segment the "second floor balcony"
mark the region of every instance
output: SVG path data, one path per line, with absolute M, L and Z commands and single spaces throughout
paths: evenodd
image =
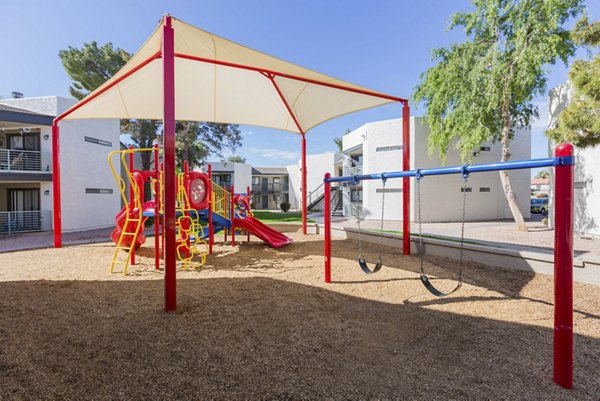
M 0 149 L 0 172 L 51 172 L 51 159 L 50 152 L 46 152 L 26 150 Z

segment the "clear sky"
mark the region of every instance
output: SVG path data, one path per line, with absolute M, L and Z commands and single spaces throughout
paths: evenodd
M 20 91 L 27 96 L 68 95 L 69 80 L 58 58 L 58 51 L 69 46 L 81 47 L 83 43 L 95 40 L 101 44 L 108 42 L 134 53 L 151 33 L 164 13 L 168 13 L 182 20 L 226 38 L 286 60 L 353 83 L 401 97 L 409 97 L 419 80 L 419 74 L 432 65 L 430 54 L 433 48 L 460 41 L 461 31 L 446 32 L 447 21 L 453 12 L 471 10 L 470 1 L 464 0 L 382 0 L 376 1 L 348 0 L 186 0 L 0 0 L 0 25 L 3 29 L 0 44 L 0 96 L 9 98 L 12 91 Z M 275 133 L 271 130 L 253 127 L 242 127 L 244 135 L 243 145 L 238 152 L 254 165 L 285 165 L 295 163 L 300 154 L 299 136 L 289 133 Z M 338 118 L 316 127 L 307 134 L 308 154 L 334 151 L 333 138 L 342 135 L 347 128 L 354 129 L 369 121 L 400 117 L 399 105 L 389 105 Z M 546 123 L 546 97 L 536 99 L 542 117 L 532 127 L 532 157 L 546 157 L 547 142 L 543 133 Z M 567 68 L 561 63 L 548 68 L 548 89 L 566 80 Z M 600 1 L 587 1 L 588 13 L 593 21 L 600 18 Z M 422 115 L 425 110 L 412 108 L 413 115 Z

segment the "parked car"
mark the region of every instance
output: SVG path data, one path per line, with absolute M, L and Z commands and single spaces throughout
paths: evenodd
M 547 197 L 545 198 L 532 198 L 530 202 L 530 209 L 531 213 L 540 213 L 544 215 L 548 214 L 548 199 Z

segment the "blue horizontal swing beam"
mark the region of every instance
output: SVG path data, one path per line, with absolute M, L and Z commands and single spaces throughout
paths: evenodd
M 386 180 L 392 178 L 433 176 L 438 175 L 458 174 L 467 175 L 471 173 L 496 171 L 505 170 L 512 170 L 562 166 L 575 164 L 575 156 L 564 156 L 562 157 L 544 158 L 502 162 L 487 164 L 477 164 L 471 165 L 467 164 L 459 166 L 433 168 L 371 174 L 348 176 L 326 178 L 322 181 L 326 183 L 341 182 L 354 182 L 379 179 Z

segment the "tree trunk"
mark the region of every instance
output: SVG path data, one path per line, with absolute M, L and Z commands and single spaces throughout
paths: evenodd
M 499 173 L 503 189 L 510 209 L 516 224 L 518 231 L 528 231 L 522 213 L 518 207 L 516 194 L 513 191 L 509 176 L 507 171 L 499 171 Z M 510 152 L 510 118 L 506 109 L 503 113 L 502 144 L 502 150 L 501 163 L 509 160 L 511 155 Z

